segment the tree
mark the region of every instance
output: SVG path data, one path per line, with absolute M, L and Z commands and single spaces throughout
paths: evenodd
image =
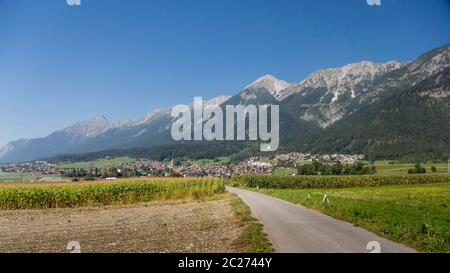
M 311 164 L 303 164 L 305 165 L 301 165 L 298 169 L 298 174 L 301 175 L 317 175 L 317 171 L 315 167 L 315 165 Z
M 102 170 L 101 168 L 101 177 L 105 178 L 108 177 L 108 169 L 107 168 L 103 168 Z
M 426 169 L 425 168 L 421 166 L 420 162 L 417 162 L 414 167 L 414 169 L 410 169 L 408 170 L 408 174 L 422 174 L 426 173 Z

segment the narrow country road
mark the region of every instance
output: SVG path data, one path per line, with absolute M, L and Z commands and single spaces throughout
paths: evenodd
M 258 193 L 235 188 L 227 188 L 228 191 L 236 194 L 245 202 L 249 205 L 255 217 L 259 219 L 264 225 L 264 229 L 277 252 L 286 253 L 368 253 L 372 251 L 367 249 L 369 242 L 378 242 L 382 253 L 398 253 L 415 252 L 415 250 L 380 237 L 363 229 L 325 215 L 310 209 L 282 200 Z

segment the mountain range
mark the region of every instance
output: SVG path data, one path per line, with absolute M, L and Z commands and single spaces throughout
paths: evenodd
M 254 81 L 233 97 L 221 96 L 205 102 L 207 104 L 230 105 L 247 104 L 280 104 L 280 135 L 281 151 L 304 151 L 326 153 L 362 153 L 373 159 L 436 160 L 447 160 L 450 149 L 450 44 L 429 51 L 411 62 L 398 62 L 376 63 L 364 61 L 336 68 L 318 70 L 297 83 L 289 83 L 268 74 Z M 170 132 L 172 121 L 169 108 L 155 109 L 139 120 L 127 120 L 111 122 L 103 116 L 94 118 L 55 132 L 43 138 L 12 141 L 0 150 L 0 162 L 13 162 L 35 160 L 66 154 L 96 153 L 111 150 L 121 150 L 126 154 L 127 149 L 158 147 L 165 147 L 169 149 L 180 149 L 180 144 L 172 142 Z M 205 143 L 214 154 L 241 153 L 254 154 L 251 143 L 238 145 L 240 149 L 229 149 L 215 143 Z M 197 148 L 187 151 L 184 155 L 195 157 Z M 154 148 L 147 153 L 157 152 L 158 148 Z

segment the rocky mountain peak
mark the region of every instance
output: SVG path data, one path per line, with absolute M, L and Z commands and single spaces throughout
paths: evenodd
M 349 93 L 351 98 L 356 98 L 361 92 L 368 91 L 361 86 L 366 86 L 377 77 L 384 74 L 400 68 L 404 65 L 403 63 L 392 61 L 385 63 L 375 63 L 368 61 L 363 61 L 351 64 L 337 68 L 322 69 L 312 73 L 312 74 L 299 83 L 291 86 L 284 90 L 277 99 L 282 100 L 294 94 L 299 93 L 302 95 L 306 95 L 314 90 L 321 89 L 326 89 L 327 91 L 326 96 L 319 102 L 328 103 L 335 103 L 343 95 Z
M 266 75 L 259 78 L 252 83 L 246 86 L 244 90 L 252 90 L 261 88 L 265 89 L 271 94 L 275 97 L 279 97 L 279 94 L 285 89 L 292 85 L 286 81 L 280 80 L 271 75 Z
M 207 106 L 212 105 L 220 105 L 227 101 L 227 100 L 231 98 L 231 96 L 219 96 L 217 97 L 216 97 L 205 102 L 205 103 Z
M 63 132 L 70 133 L 83 136 L 86 137 L 94 137 L 99 135 L 112 128 L 113 126 L 105 116 L 98 116 L 91 119 L 80 122 L 77 123 L 63 130 Z
M 270 75 L 263 76 L 247 86 L 244 91 L 232 97 L 222 96 L 204 102 L 204 105 L 237 104 L 254 103 L 269 104 L 274 102 L 273 96 L 277 99 L 283 112 L 284 123 L 289 122 L 289 134 L 294 129 L 298 133 L 312 129 L 321 134 L 330 132 L 330 144 L 336 141 L 334 132 L 343 124 L 349 125 L 342 130 L 342 139 L 345 139 L 347 131 L 352 129 L 355 116 L 362 115 L 359 129 L 364 127 L 375 117 L 382 121 L 389 112 L 384 104 L 388 103 L 406 113 L 395 112 L 395 120 L 401 119 L 397 125 L 414 124 L 418 122 L 408 122 L 410 116 L 421 118 L 413 109 L 420 107 L 434 114 L 434 118 L 422 122 L 418 128 L 426 128 L 436 120 L 438 124 L 447 125 L 449 88 L 450 58 L 450 44 L 427 52 L 414 61 L 403 63 L 393 61 L 382 63 L 363 61 L 336 68 L 323 69 L 314 72 L 297 84 L 289 84 Z M 167 144 L 169 140 L 171 119 L 170 115 L 171 107 L 154 110 L 138 121 L 128 121 L 110 122 L 104 115 L 80 122 L 68 128 L 55 132 L 44 138 L 14 141 L 0 149 L 0 162 L 9 162 L 39 159 L 60 154 L 85 152 L 126 147 L 139 147 L 145 145 Z M 442 130 L 440 125 L 429 130 L 417 130 L 428 134 L 429 139 L 444 139 L 440 132 L 447 132 L 446 127 Z M 398 103 L 402 95 L 414 96 L 412 108 L 409 101 Z M 360 139 L 354 146 L 360 147 L 364 139 Z M 435 133 L 439 136 L 435 138 L 428 132 Z M 353 143 L 347 139 L 344 144 Z M 383 130 L 390 134 L 392 130 Z M 382 127 L 372 127 L 378 129 L 385 129 Z M 300 139 L 295 136 L 292 141 Z
M 450 44 L 444 46 L 431 51 L 423 55 L 415 61 L 411 62 L 408 67 L 409 75 L 421 75 L 420 79 L 424 79 L 424 78 L 432 76 L 442 71 L 450 66 Z

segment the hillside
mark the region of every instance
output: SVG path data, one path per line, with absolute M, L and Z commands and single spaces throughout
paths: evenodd
M 374 159 L 445 160 L 449 157 L 450 146 L 450 44 L 432 50 L 410 62 L 400 62 L 392 61 L 382 64 L 364 61 L 337 68 L 325 69 L 316 71 L 298 83 L 292 84 L 269 75 L 259 78 L 232 97 L 221 96 L 205 102 L 205 104 L 234 105 L 245 104 L 278 104 L 280 108 L 280 151 L 308 151 L 326 153 L 362 153 Z M 221 144 L 204 142 L 190 143 L 175 143 L 170 136 L 171 125 L 170 108 L 153 110 L 141 120 L 112 122 L 103 117 L 81 122 L 43 138 L 11 142 L 0 150 L 0 162 L 25 161 L 64 155 L 89 154 L 103 154 L 107 151 L 114 151 L 122 156 L 140 154 L 153 158 L 162 158 L 175 154 L 195 158 L 202 156 L 221 156 L 235 154 L 242 157 L 260 152 L 247 142 Z

